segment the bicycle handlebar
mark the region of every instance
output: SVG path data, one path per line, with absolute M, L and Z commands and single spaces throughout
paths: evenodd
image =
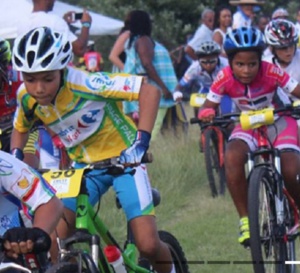
M 195 123 L 206 125 L 206 126 L 213 125 L 222 125 L 234 122 L 235 121 L 231 118 L 239 118 L 242 113 L 243 112 L 238 112 L 234 113 L 230 113 L 214 117 L 212 121 L 210 122 L 205 122 L 195 117 L 190 119 L 190 124 L 197 124 Z M 284 115 L 291 116 L 292 116 L 297 119 L 300 119 L 300 108 L 299 106 L 295 107 L 291 104 L 290 104 L 283 107 L 277 108 L 273 110 L 273 113 L 276 114 L 284 113 Z
M 0 265 L 0 272 L 7 271 L 5 270 L 12 269 L 17 269 L 17 270 L 29 273 L 31 273 L 31 270 L 20 265 L 12 262 L 1 262 Z
M 112 157 L 114 158 L 105 159 L 98 162 L 88 164 L 87 170 L 90 169 L 94 169 L 99 170 L 109 168 L 115 168 L 122 172 L 123 169 L 124 171 L 124 167 L 135 167 L 140 164 L 121 164 L 120 161 L 120 157 Z M 143 157 L 141 163 L 149 163 L 153 162 L 153 157 L 152 153 L 147 152 Z M 42 174 L 47 172 L 51 170 L 52 169 L 38 169 L 38 172 Z

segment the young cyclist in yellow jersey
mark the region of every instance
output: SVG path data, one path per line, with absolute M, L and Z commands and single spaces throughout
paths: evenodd
M 75 168 L 120 155 L 121 163 L 128 164 L 139 164 L 148 148 L 160 98 L 159 90 L 150 85 L 142 83 L 143 77 L 124 74 L 90 73 L 67 66 L 72 54 L 70 43 L 63 34 L 55 33 L 51 29 L 44 27 L 35 29 L 16 39 L 13 51 L 13 63 L 15 68 L 23 73 L 24 84 L 19 90 L 17 99 L 18 105 L 14 121 L 14 127 L 11 141 L 12 153 L 16 156 L 22 156 L 22 150 L 26 141 L 28 133 L 35 119 L 39 118 L 65 146 Z M 93 170 L 93 179 L 88 179 L 87 183 L 91 204 L 96 204 L 109 187 L 113 185 L 133 232 L 140 254 L 150 260 L 157 273 L 165 273 L 174 272 L 174 267 L 170 263 L 160 264 L 155 261 L 171 261 L 170 253 L 167 246 L 159 240 L 155 221 L 153 203 L 147 173 L 144 166 L 137 166 L 134 176 L 130 173 L 131 168 L 126 168 L 125 174 L 119 176 L 103 175 L 103 171 Z M 140 117 L 137 131 L 133 122 L 122 113 L 122 100 L 139 100 L 140 110 Z M 68 222 L 74 226 L 75 216 L 75 199 L 70 198 L 63 201 L 65 206 L 64 214 Z M 59 236 L 63 238 L 69 235 L 71 231 L 65 221 L 61 220 L 57 228 Z

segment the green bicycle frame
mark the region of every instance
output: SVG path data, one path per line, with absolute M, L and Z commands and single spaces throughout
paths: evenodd
M 95 212 L 92 206 L 89 202 L 88 195 L 81 193 L 77 196 L 76 217 L 76 229 L 82 229 L 87 230 L 90 234 L 95 235 L 99 235 L 104 241 L 108 245 L 114 245 L 118 247 L 122 253 L 123 259 L 128 273 L 151 273 L 151 271 L 142 267 L 137 265 L 137 255 L 138 251 L 135 244 L 131 243 L 127 243 L 124 250 L 122 250 L 105 225 L 99 216 L 95 215 Z M 102 264 L 103 260 L 99 259 L 98 267 L 100 270 L 100 272 L 105 272 Z M 103 252 L 102 253 L 107 265 L 109 264 L 104 254 L 102 249 L 99 248 L 99 252 Z M 110 273 L 114 273 L 110 266 L 104 266 L 109 268 Z

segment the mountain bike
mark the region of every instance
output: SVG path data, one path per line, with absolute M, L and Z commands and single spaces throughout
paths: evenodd
M 252 258 L 255 263 L 253 264 L 255 273 L 265 273 L 269 272 L 284 273 L 296 273 L 296 268 L 294 264 L 286 264 L 285 261 L 295 261 L 296 257 L 295 252 L 295 239 L 299 235 L 298 231 L 299 223 L 299 213 L 294 201 L 288 192 L 285 187 L 285 183 L 281 174 L 280 151 L 272 146 L 267 136 L 266 132 L 267 128 L 266 124 L 272 124 L 275 114 L 291 115 L 299 119 L 299 109 L 294 109 L 289 107 L 275 110 L 269 109 L 258 111 L 245 118 L 245 122 L 253 120 L 258 120 L 264 117 L 265 121 L 257 128 L 258 136 L 258 149 L 254 152 L 248 153 L 248 159 L 247 163 L 249 176 L 248 179 L 249 186 L 248 191 L 248 205 L 250 232 L 250 245 Z
M 295 249 L 295 240 L 299 235 L 298 229 L 299 225 L 299 213 L 294 201 L 286 189 L 284 181 L 281 175 L 280 150 L 272 146 L 267 134 L 267 125 L 274 124 L 274 116 L 282 115 L 291 116 L 298 119 L 300 118 L 300 108 L 289 105 L 279 109 L 268 108 L 255 111 L 250 111 L 239 113 L 227 114 L 215 119 L 217 120 L 228 119 L 234 117 L 238 117 L 243 129 L 255 129 L 258 135 L 258 147 L 254 152 L 249 152 L 247 156 L 248 188 L 248 212 L 250 232 L 250 246 L 253 263 L 254 273 L 295 273 L 296 269 L 294 263 L 286 263 L 286 261 L 294 262 L 296 258 Z
M 59 262 L 48 270 L 47 273 L 72 273 L 76 272 L 105 273 L 113 272 L 113 270 L 108 262 L 103 250 L 105 245 L 114 245 L 119 249 L 123 257 L 125 267 L 128 273 L 148 273 L 153 272 L 148 262 L 140 257 L 131 231 L 129 225 L 127 225 L 127 238 L 123 247 L 118 243 L 102 220 L 89 202 L 86 184 L 86 178 L 91 170 L 95 169 L 100 170 L 107 170 L 110 174 L 119 175 L 124 172 L 124 167 L 119 164 L 118 158 L 111 158 L 88 166 L 82 169 L 72 169 L 61 171 L 49 171 L 42 174 L 57 191 L 57 196 L 61 198 L 76 197 L 77 201 L 76 212 L 76 231 L 74 235 L 59 242 L 60 248 Z M 186 258 L 181 246 L 177 239 L 170 233 L 166 231 L 159 231 L 159 236 L 169 247 L 177 273 L 188 273 L 189 271 Z M 158 205 L 160 201 L 160 197 L 158 191 L 153 189 L 152 192 L 154 205 Z M 88 249 L 84 249 L 81 244 L 79 248 L 77 243 L 83 243 L 88 245 Z
M 199 124 L 201 129 L 200 140 L 200 152 L 204 152 L 204 157 L 206 169 L 207 177 L 208 179 L 212 197 L 215 197 L 219 195 L 223 195 L 225 193 L 226 185 L 225 173 L 224 164 L 224 156 L 225 144 L 228 139 L 230 130 L 228 128 L 234 121 L 230 119 L 216 120 L 210 123 L 204 122 L 196 118 L 192 118 L 190 121 L 191 124 Z M 204 102 L 204 94 L 193 94 L 191 98 L 192 99 L 197 102 L 198 99 L 199 106 Z

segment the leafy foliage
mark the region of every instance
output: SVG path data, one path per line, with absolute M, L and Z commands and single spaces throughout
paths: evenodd
M 192 34 L 198 27 L 201 13 L 205 7 L 209 7 L 214 8 L 220 5 L 228 4 L 229 0 L 176 0 L 152 0 L 150 1 L 136 0 L 62 0 L 65 2 L 86 8 L 102 14 L 123 20 L 128 12 L 134 9 L 141 9 L 145 10 L 151 14 L 153 21 L 153 37 L 165 45 L 167 48 L 172 49 L 181 44 L 185 44 L 187 34 Z M 260 14 L 265 14 L 270 16 L 275 9 L 279 7 L 283 7 L 287 8 L 291 15 L 291 19 L 295 21 L 296 15 L 296 11 L 299 5 L 299 1 L 295 0 L 285 1 L 287 0 L 276 0 L 270 1 L 266 0 L 265 4 L 261 9 Z M 112 45 L 115 38 L 99 37 L 96 41 L 97 47 L 100 47 L 104 57 L 108 55 L 109 49 Z M 235 7 L 232 7 L 232 11 L 235 12 Z M 97 40 L 102 42 L 97 44 Z

